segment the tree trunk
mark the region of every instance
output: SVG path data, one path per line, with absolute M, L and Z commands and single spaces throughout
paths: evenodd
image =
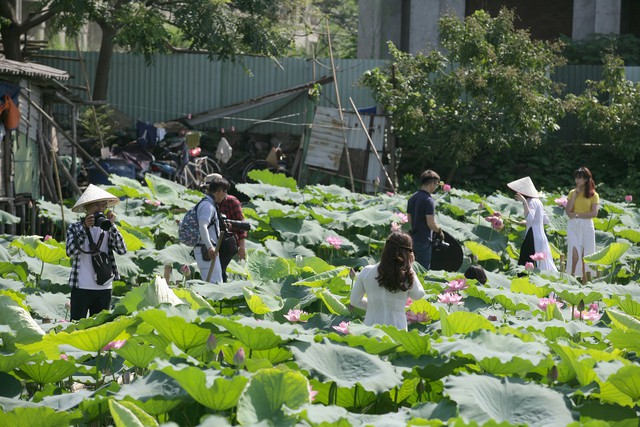
M 110 65 L 113 54 L 114 44 L 114 39 L 117 32 L 113 27 L 106 25 L 100 25 L 102 32 L 101 44 L 99 54 L 97 66 L 95 73 L 93 96 L 93 101 L 106 101 L 108 89 L 110 70 Z
M 6 58 L 11 60 L 18 61 L 23 61 L 23 56 L 20 48 L 21 44 L 20 43 L 21 34 L 13 23 L 9 25 L 0 27 L 0 34 L 2 37 L 2 43 L 4 50 L 4 54 Z

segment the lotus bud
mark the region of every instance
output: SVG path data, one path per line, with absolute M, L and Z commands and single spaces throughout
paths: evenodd
M 233 363 L 236 365 L 240 366 L 244 365 L 245 359 L 245 351 L 243 347 L 240 347 L 238 351 L 235 354 L 233 358 Z
M 547 374 L 547 380 L 549 384 L 551 384 L 555 382 L 557 380 L 558 376 L 558 369 L 556 365 L 553 365 L 549 370 Z
M 206 342 L 207 350 L 212 351 L 216 348 L 217 344 L 217 340 L 214 334 L 210 334 Z

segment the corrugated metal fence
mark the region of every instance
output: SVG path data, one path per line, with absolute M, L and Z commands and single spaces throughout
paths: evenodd
M 112 60 L 108 99 L 111 104 L 132 118 L 150 122 L 159 122 L 213 110 L 319 79 L 332 74 L 330 59 L 312 60 L 285 58 L 275 61 L 261 57 L 243 57 L 241 62 L 209 61 L 205 55 L 188 54 L 182 55 L 157 55 L 153 65 L 147 66 L 141 56 L 116 52 Z M 283 99 L 204 124 L 202 128 L 234 127 L 240 131 L 248 129 L 261 133 L 288 133 L 300 135 L 304 124 L 305 96 L 297 96 Z M 369 90 L 357 84 L 364 72 L 387 63 L 382 60 L 342 60 L 335 60 L 342 107 L 349 107 L 348 98 L 352 97 L 359 109 L 376 105 Z M 551 78 L 564 85 L 566 93 L 583 93 L 587 80 L 599 80 L 603 68 L 599 66 L 565 66 L 556 70 Z M 79 61 L 46 58 L 39 61 L 45 64 L 71 73 L 70 85 L 85 85 Z M 566 117 L 561 123 L 561 129 L 557 136 L 562 141 L 573 141 L 577 123 L 574 117 Z M 334 84 L 326 84 L 323 89 L 319 106 L 337 107 Z M 83 53 L 91 85 L 97 60 L 97 52 Z M 640 81 L 640 67 L 625 67 L 627 79 L 635 82 Z M 77 59 L 77 53 L 66 51 L 46 51 L 47 55 L 73 58 Z

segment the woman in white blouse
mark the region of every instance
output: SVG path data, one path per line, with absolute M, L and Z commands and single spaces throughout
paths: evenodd
M 369 326 L 378 324 L 395 326 L 399 329 L 407 329 L 407 321 L 405 311 L 407 296 L 415 300 L 422 298 L 425 294 L 422 286 L 412 268 L 414 257 L 411 237 L 405 232 L 393 232 L 387 239 L 379 263 L 364 267 L 357 277 L 351 292 L 350 305 L 366 310 L 364 323 Z

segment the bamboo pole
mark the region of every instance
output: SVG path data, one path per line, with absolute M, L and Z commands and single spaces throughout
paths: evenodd
M 348 98 L 354 110 L 361 125 L 363 131 L 366 135 L 370 146 L 373 151 L 391 188 L 395 193 L 395 187 L 390 177 L 387 172 L 380 156 L 371 138 L 367 128 L 359 113 L 355 104 L 351 97 Z
M 341 121 L 341 129 L 343 138 L 347 164 L 348 168 L 351 186 L 351 191 L 355 193 L 355 186 L 352 168 L 351 165 L 350 156 L 347 139 L 345 133 L 345 123 L 341 103 L 334 59 L 332 48 L 330 31 L 329 27 L 328 18 L 325 18 L 327 33 L 329 51 L 332 71 L 339 113 Z

